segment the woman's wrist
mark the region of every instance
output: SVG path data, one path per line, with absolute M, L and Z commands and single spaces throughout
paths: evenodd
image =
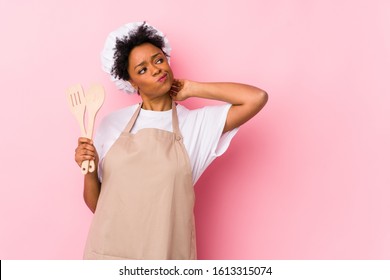
M 199 92 L 201 92 L 202 83 L 194 81 L 189 81 L 188 79 L 187 84 L 187 93 L 186 98 L 195 97 L 200 97 L 199 94 Z

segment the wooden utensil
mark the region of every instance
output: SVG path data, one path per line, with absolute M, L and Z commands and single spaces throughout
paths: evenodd
M 86 132 L 84 124 L 84 117 L 86 106 L 86 100 L 83 89 L 79 83 L 68 88 L 66 92 L 67 92 L 67 98 L 70 109 L 79 124 L 82 136 L 86 138 Z M 89 165 L 88 161 L 84 161 L 81 166 L 81 170 L 84 175 L 88 173 Z
M 104 100 L 104 90 L 103 86 L 96 84 L 94 85 L 93 85 L 88 89 L 85 97 L 86 101 L 86 107 L 88 115 L 88 124 L 87 128 L 86 137 L 92 139 L 95 120 L 96 115 L 99 110 L 103 104 Z M 94 161 L 91 160 L 89 163 L 89 172 L 93 172 L 95 169 L 95 165 Z

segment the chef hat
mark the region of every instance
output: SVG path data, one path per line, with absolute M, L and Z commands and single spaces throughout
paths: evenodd
M 116 43 L 116 39 L 123 39 L 124 37 L 137 30 L 137 28 L 143 24 L 156 30 L 156 34 L 162 37 L 164 41 L 164 46 L 162 50 L 167 55 L 168 64 L 169 62 L 169 55 L 171 51 L 171 48 L 167 39 L 162 32 L 157 29 L 149 24 L 145 22 L 131 22 L 133 23 L 128 23 L 120 27 L 109 34 L 105 42 L 104 47 L 101 53 L 102 70 L 111 75 L 111 79 L 119 89 L 124 91 L 129 94 L 136 93 L 136 91 L 133 87 L 130 82 L 125 80 L 119 79 L 113 76 L 111 72 L 112 68 L 114 64 L 114 58 Z

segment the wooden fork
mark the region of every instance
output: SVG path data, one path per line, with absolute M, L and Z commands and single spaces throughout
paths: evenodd
M 86 106 L 86 101 L 84 93 L 82 88 L 80 84 L 77 84 L 72 86 L 67 89 L 67 98 L 70 109 L 79 124 L 81 131 L 81 133 L 83 137 L 87 137 L 85 128 L 84 123 L 84 117 Z M 89 167 L 89 161 L 83 161 L 82 163 L 81 170 L 84 175 L 88 173 Z

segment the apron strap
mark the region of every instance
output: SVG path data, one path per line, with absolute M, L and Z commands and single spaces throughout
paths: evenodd
M 179 123 L 178 118 L 176 106 L 175 102 L 172 99 L 172 123 L 173 131 L 177 137 L 179 137 L 181 140 L 182 136 L 179 127 Z
M 125 129 L 124 128 L 124 132 L 130 132 L 133 127 L 138 116 L 141 110 L 142 105 L 142 101 L 139 106 L 128 123 Z
M 173 133 L 181 139 L 182 137 L 179 127 L 176 105 L 174 101 L 172 99 L 172 123 Z M 124 130 L 124 132 L 130 132 L 133 127 L 138 116 L 141 110 L 142 104 L 144 103 L 140 103 L 140 104 L 130 120 Z

